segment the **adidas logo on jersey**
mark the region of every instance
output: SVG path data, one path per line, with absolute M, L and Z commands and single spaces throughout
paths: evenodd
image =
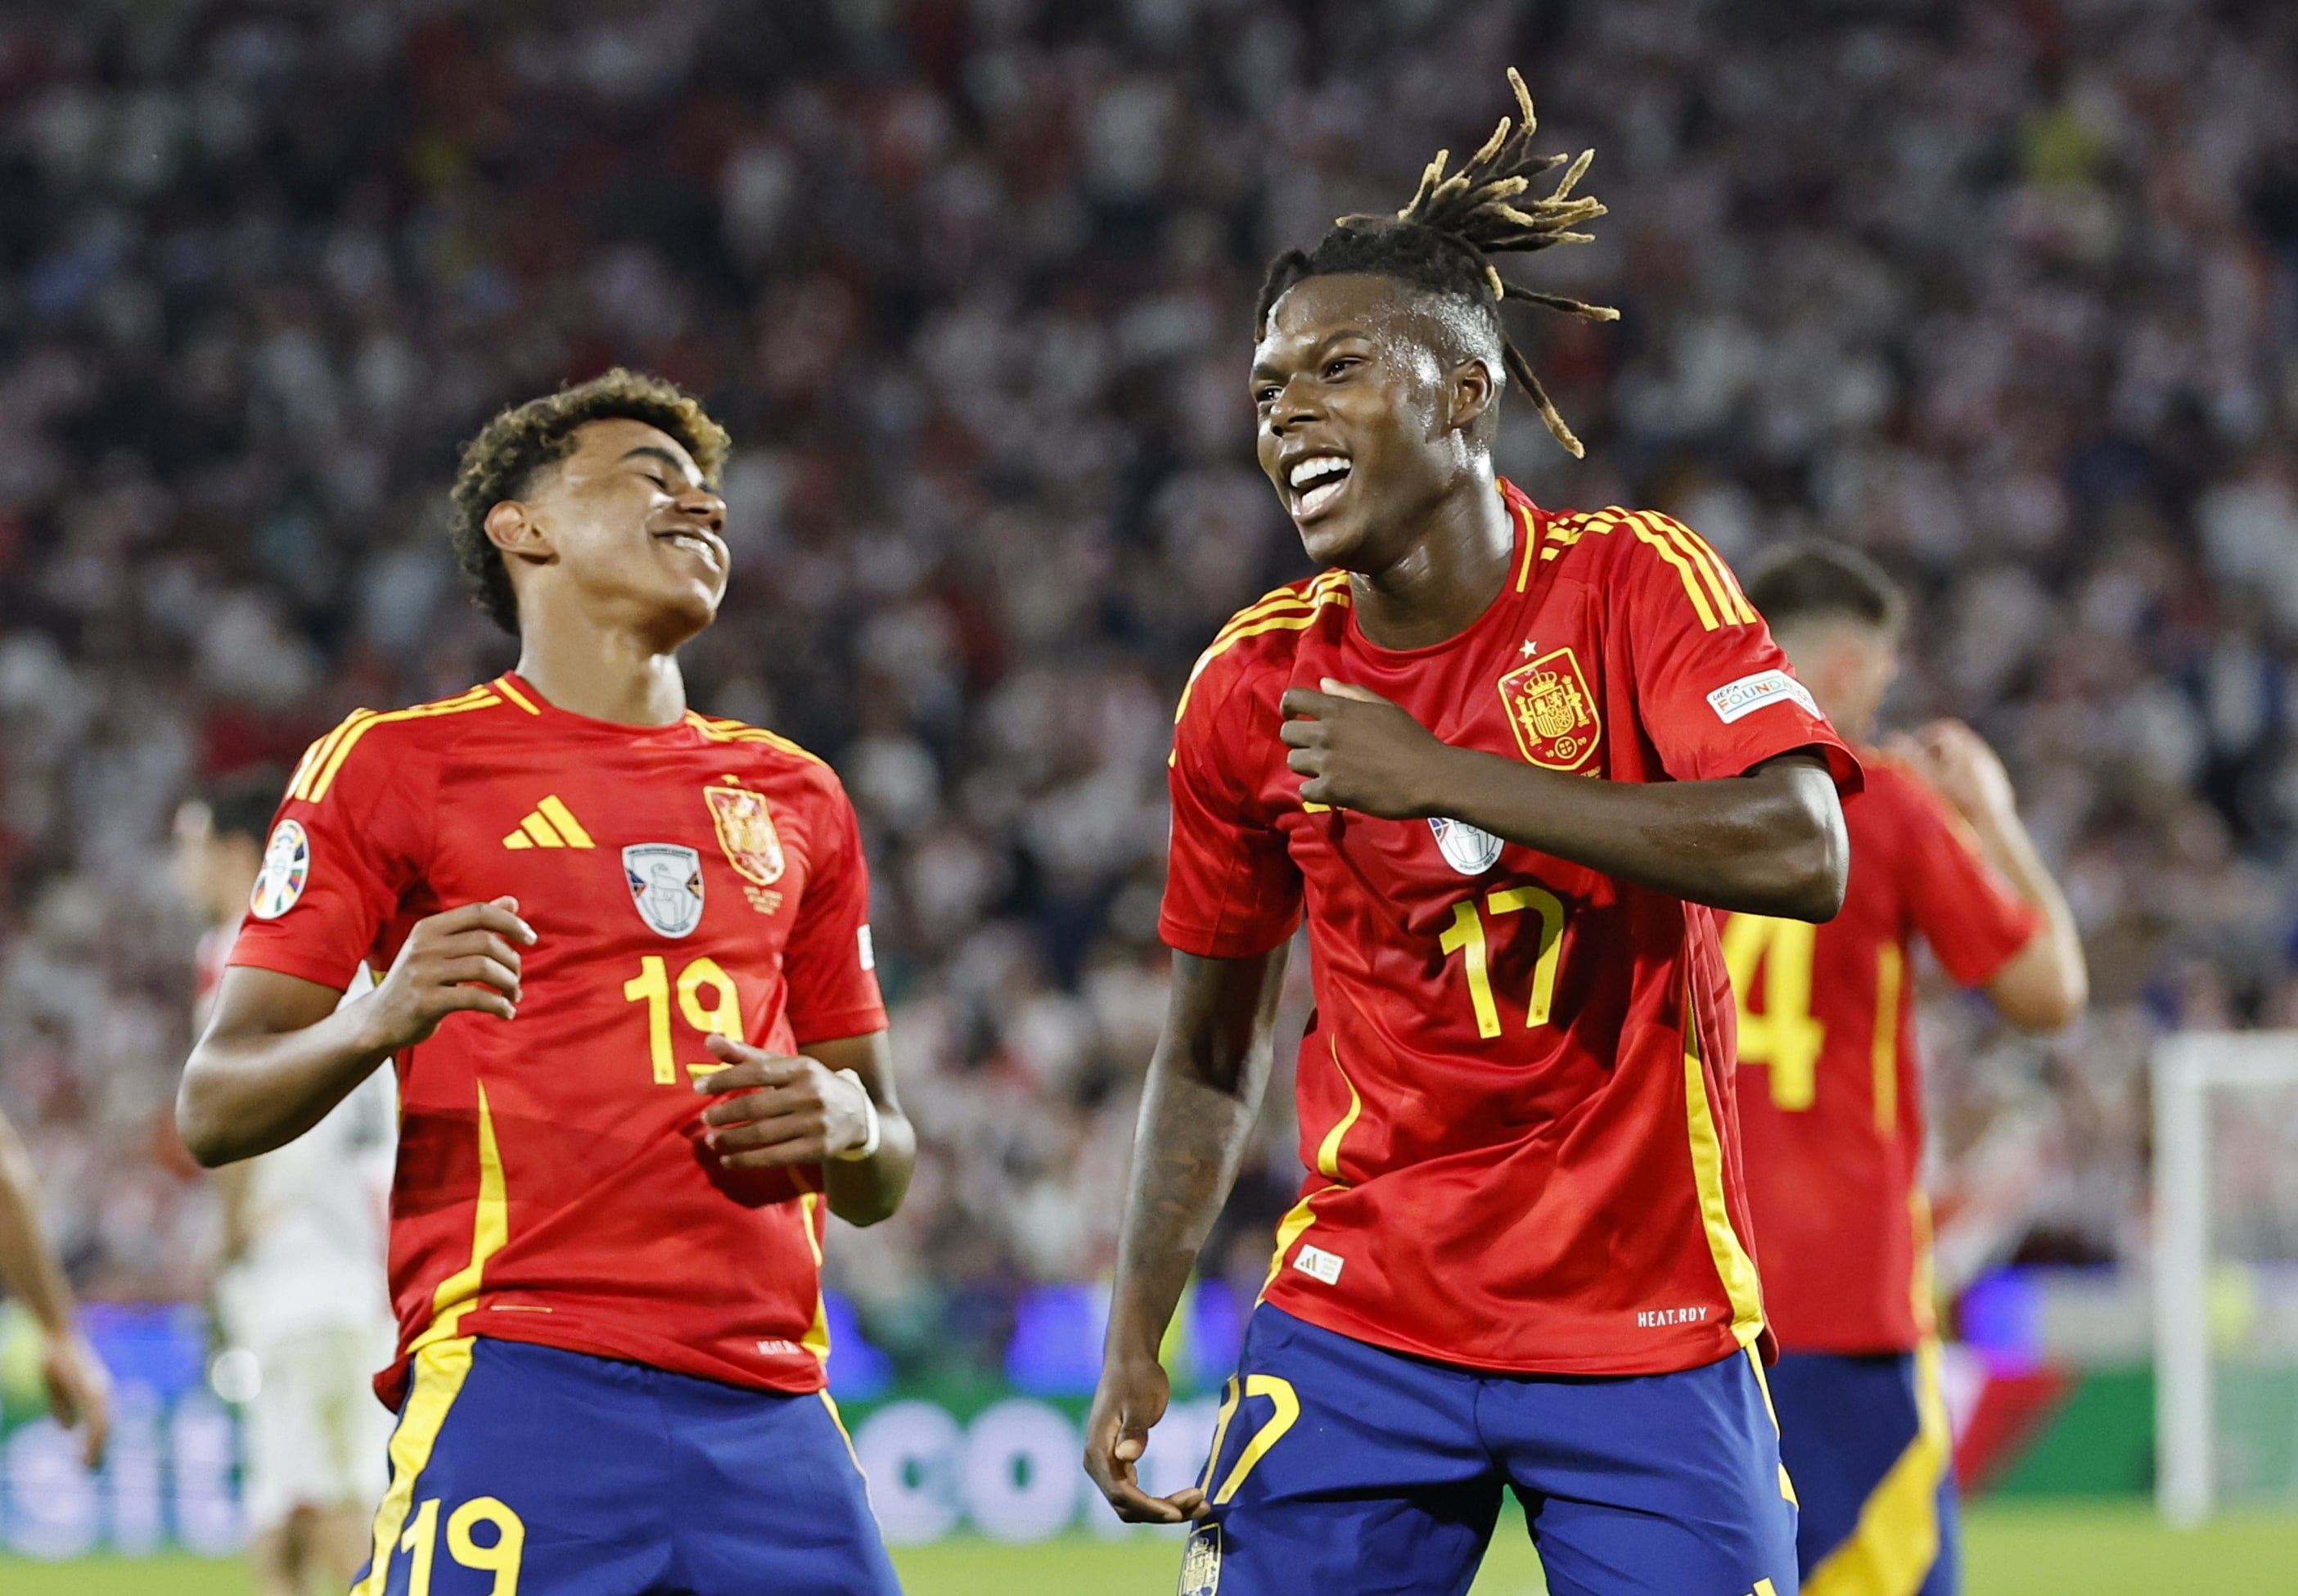
M 542 798 L 535 808 L 523 819 L 518 829 L 503 837 L 503 847 L 517 851 L 535 848 L 591 849 L 597 845 L 565 804 L 554 794 Z

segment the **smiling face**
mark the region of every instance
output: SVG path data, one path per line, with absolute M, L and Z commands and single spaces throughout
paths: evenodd
M 730 567 L 723 500 L 706 484 L 690 452 L 666 432 L 632 418 L 608 418 L 584 424 L 574 431 L 575 447 L 563 459 L 538 472 L 521 499 L 494 505 L 485 522 L 488 536 L 503 553 L 525 616 L 537 603 L 571 604 L 599 623 L 631 627 L 656 639 L 665 652 L 710 624 L 724 595 Z
M 1430 511 L 1467 481 L 1483 484 L 1495 416 L 1497 349 L 1485 355 L 1483 319 L 1381 275 L 1311 276 L 1289 289 L 1274 305 L 1255 351 L 1252 384 L 1258 418 L 1257 454 L 1313 559 L 1324 566 L 1375 573 L 1402 558 Z

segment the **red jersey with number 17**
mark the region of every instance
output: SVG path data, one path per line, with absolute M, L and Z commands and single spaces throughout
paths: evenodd
M 416 922 L 448 908 L 510 894 L 539 939 L 523 955 L 522 997 L 515 1020 L 458 1012 L 395 1060 L 403 1114 L 388 1248 L 400 1357 L 376 1387 L 395 1406 L 415 1347 L 473 1334 L 554 1346 L 753 1387 L 805 1393 L 822 1386 L 829 1343 L 818 1279 L 823 1225 L 819 1168 L 728 1171 L 705 1146 L 695 1078 L 718 1067 L 703 1041 L 714 1030 L 779 1052 L 885 1027 L 866 922 L 869 884 L 854 814 L 839 781 L 821 760 L 768 732 L 694 715 L 652 729 L 595 721 L 555 707 L 514 674 L 444 701 L 389 713 L 358 712 L 310 749 L 292 779 L 232 960 L 343 988 L 361 960 L 386 970 Z
M 1785 1350 L 1871 1354 L 1910 1351 L 1932 1332 L 1927 1210 L 1920 1184 L 1924 1145 L 1922 1085 L 1915 1042 L 1913 943 L 1919 933 L 1963 986 L 1983 986 L 2043 928 L 2043 917 L 1985 862 L 1963 821 L 1905 765 L 1885 756 L 1867 754 L 1868 787 L 1844 807 L 1853 852 L 1846 902 L 1839 916 L 1822 927 L 1744 914 L 1727 917 L 1721 944 L 1740 1004 L 1740 1063 L 1748 1068 L 1740 1104 L 1743 1147 L 1769 1309 Z
M 1547 513 L 1503 484 L 1517 539 L 1508 580 L 1483 616 L 1453 640 L 1408 652 L 1374 647 L 1354 624 L 1348 576 L 1337 571 L 1277 591 L 1236 616 L 1201 659 L 1182 700 L 1170 773 L 1174 832 L 1161 932 L 1174 949 L 1210 958 L 1256 955 L 1285 940 L 1306 908 L 1317 1005 L 1296 1071 L 1303 1195 L 1280 1227 L 1266 1299 L 1337 1334 L 1448 1363 L 1511 1371 L 1626 1376 L 1698 1367 L 1757 1340 L 1764 1325 L 1733 1129 L 1732 1005 L 1709 911 L 1447 821 L 1393 821 L 1303 804 L 1278 735 L 1282 693 L 1332 676 L 1394 699 L 1442 740 L 1592 780 L 1645 781 L 1731 777 L 1793 748 L 1822 749 L 1840 787 L 1856 790 L 1860 773 L 1713 550 L 1682 525 L 1648 512 Z

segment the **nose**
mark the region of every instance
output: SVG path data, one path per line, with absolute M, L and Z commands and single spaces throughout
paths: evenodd
M 1319 413 L 1312 397 L 1314 390 L 1296 379 L 1287 379 L 1269 406 L 1267 425 L 1271 432 L 1280 436 L 1292 427 L 1316 418 Z
M 676 500 L 681 511 L 706 523 L 712 532 L 722 532 L 726 517 L 726 502 L 716 492 L 702 486 L 692 486 L 680 493 Z

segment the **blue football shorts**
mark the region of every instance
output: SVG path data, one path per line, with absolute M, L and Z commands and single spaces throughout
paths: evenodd
M 1327 1331 L 1263 1303 L 1252 1312 L 1236 1376 L 1226 1389 L 1204 1481 L 1210 1512 L 1185 1550 L 1180 1596 L 1367 1596 L 1388 1592 L 1459 1596 L 1468 1590 L 1495 1526 L 1505 1487 L 1520 1500 L 1553 1596 L 1796 1596 L 1796 1512 L 1759 1365 L 1748 1352 L 1682 1372 L 1622 1378 L 1501 1375 L 1419 1360 Z
M 467 1336 L 420 1350 L 391 1444 L 391 1483 L 376 1520 L 374 1551 L 352 1596 L 636 1596 L 655 1592 L 684 1596 L 899 1596 L 899 1588 L 869 1506 L 863 1476 L 827 1393 L 784 1396 L 544 1346 Z
M 1801 1499 L 1798 1551 L 1806 1596 L 1955 1596 L 1960 1589 L 1959 1520 L 1948 1423 L 1939 1390 L 1937 1347 L 1929 1345 L 1914 1353 L 1876 1356 L 1790 1352 L 1771 1373 L 1782 1432 L 1781 1450 Z

